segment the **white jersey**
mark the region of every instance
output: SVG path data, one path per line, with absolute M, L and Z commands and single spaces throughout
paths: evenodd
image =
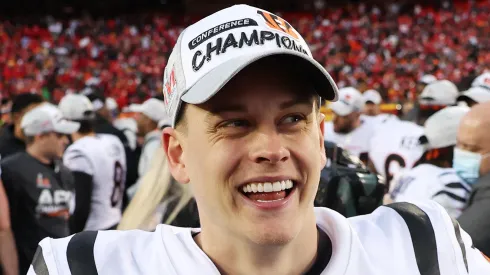
M 369 151 L 368 155 L 377 172 L 385 178 L 388 185 L 396 173 L 400 172 L 401 169 L 410 169 L 420 159 L 424 152 L 423 146 L 419 144 L 419 139 L 424 133 L 424 128 L 412 122 L 396 120 L 390 120 L 378 129 L 370 141 Z
M 393 180 L 390 189 L 389 196 L 394 202 L 428 200 L 434 200 L 443 206 L 453 218 L 457 218 L 465 208 L 471 192 L 471 187 L 460 178 L 452 168 L 442 168 L 429 164 L 422 164 L 403 172 Z
M 328 235 L 332 244 L 332 254 L 327 266 L 319 275 L 407 275 L 422 274 L 459 275 L 463 274 L 476 275 L 490 275 L 490 264 L 479 250 L 472 247 L 471 237 L 461 229 L 456 221 L 450 218 L 441 206 L 431 201 L 424 203 L 400 203 L 380 207 L 371 214 L 347 219 L 335 211 L 325 208 L 315 208 L 318 227 Z M 28 274 L 76 275 L 83 274 L 126 275 L 149 274 L 182 275 L 192 274 L 219 275 L 218 269 L 194 241 L 192 234 L 200 231 L 199 229 L 179 228 L 160 224 L 154 232 L 147 232 L 139 230 L 117 231 L 84 232 L 60 239 L 46 238 L 41 242 Z
M 369 142 L 374 132 L 374 125 L 370 119 L 361 118 L 361 125 L 349 133 L 345 134 L 337 133 L 334 131 L 333 122 L 325 122 L 325 126 L 324 129 L 325 133 L 324 137 L 326 141 L 334 142 L 338 146 L 344 149 L 354 156 L 361 158 L 362 160 L 366 160 L 363 155 L 367 156 L 369 148 Z
M 84 230 L 97 230 L 106 229 L 118 224 L 121 218 L 121 214 L 123 193 L 125 187 L 126 163 L 125 151 L 123 145 L 119 139 L 113 135 L 103 134 L 98 134 L 94 136 L 87 136 L 78 140 L 68 147 L 63 156 L 63 161 L 66 166 L 73 171 L 83 172 L 92 176 L 93 188 L 90 213 Z

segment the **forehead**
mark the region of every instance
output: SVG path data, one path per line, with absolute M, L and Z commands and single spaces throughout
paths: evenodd
M 466 144 L 475 146 L 480 145 L 484 141 L 485 137 L 485 129 L 479 121 L 471 118 L 467 117 L 462 120 L 458 130 L 458 140 Z

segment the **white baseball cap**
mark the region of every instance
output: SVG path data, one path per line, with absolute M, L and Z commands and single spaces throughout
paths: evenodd
M 380 94 L 375 90 L 371 89 L 366 91 L 362 94 L 362 95 L 364 99 L 365 103 L 370 102 L 375 103 L 373 104 L 378 105 L 382 102 L 382 98 Z
M 437 149 L 456 145 L 458 128 L 461 120 L 466 113 L 471 109 L 466 106 L 449 106 L 435 113 L 427 119 L 424 125 L 424 138 L 421 138 L 421 141 L 425 141 L 426 149 Z
M 441 81 L 436 81 L 426 86 L 423 90 L 419 97 L 419 103 L 425 105 L 451 105 L 455 104 L 459 93 L 458 89 L 455 84 L 450 81 L 446 80 L 439 80 Z
M 490 72 L 486 72 L 475 78 L 471 85 L 473 87 L 481 87 L 490 91 Z
M 49 103 L 44 103 L 36 107 L 31 110 L 24 115 L 21 122 L 21 126 L 26 136 L 32 136 L 44 133 L 54 132 L 62 134 L 71 134 L 79 130 L 80 124 L 81 123 L 69 121 L 64 118 L 61 112 L 56 106 Z
M 287 55 L 301 66 L 314 85 L 319 95 L 326 100 L 336 100 L 337 88 L 333 80 L 320 63 L 314 60 L 306 43 L 299 33 L 285 20 L 264 10 L 246 5 L 236 5 L 217 12 L 186 28 L 180 35 L 168 61 L 164 74 L 163 92 L 165 99 L 166 109 L 174 127 L 181 103 L 198 104 L 204 103 L 212 97 L 241 70 L 253 63 L 265 57 L 276 55 Z
M 116 110 L 118 109 L 118 105 L 115 99 L 110 97 L 109 97 L 105 99 L 105 104 L 107 108 L 107 109 L 112 110 L 110 111 Z
M 90 120 L 95 118 L 95 111 L 92 103 L 87 96 L 80 94 L 68 94 L 63 97 L 59 102 L 58 107 L 62 114 L 64 118 L 71 120 Z
M 464 91 L 459 97 L 458 95 L 457 101 L 462 101 L 466 98 L 468 98 L 478 103 L 482 103 L 485 102 L 490 101 L 490 89 L 486 89 L 482 87 L 478 86 L 476 87 L 472 87 L 466 91 Z
M 432 83 L 438 80 L 437 79 L 434 75 L 426 74 L 428 75 L 423 75 L 419 80 L 419 82 L 424 84 L 427 85 Z
M 129 111 L 139 113 L 141 113 L 145 115 L 152 120 L 158 123 L 160 121 L 168 117 L 166 111 L 166 106 L 164 102 L 155 98 L 151 98 L 147 100 L 142 104 L 131 104 L 129 107 Z
M 364 100 L 361 93 L 356 89 L 352 87 L 348 87 L 342 88 L 338 91 L 338 101 L 331 103 L 329 106 L 334 113 L 340 116 L 345 116 L 350 114 L 354 112 L 359 112 L 363 109 L 364 105 Z

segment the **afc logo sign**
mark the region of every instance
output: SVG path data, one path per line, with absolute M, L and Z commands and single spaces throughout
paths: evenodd
M 164 99 L 166 104 L 170 103 L 177 84 L 175 77 L 175 70 L 173 66 L 170 71 L 165 71 L 164 81 L 163 88 Z
M 291 25 L 286 21 L 280 17 L 265 11 L 258 10 L 257 13 L 264 19 L 267 26 L 273 29 L 281 31 L 291 36 L 296 39 L 299 39 L 299 36 Z

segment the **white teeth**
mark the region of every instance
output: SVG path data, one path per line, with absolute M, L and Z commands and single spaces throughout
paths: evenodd
M 272 184 L 269 182 L 265 183 L 264 184 L 264 192 L 271 192 L 273 191 Z
M 257 188 L 258 192 L 264 192 L 263 186 L 262 183 L 258 183 L 260 184 L 257 184 Z
M 293 184 L 292 180 L 284 180 L 286 181 L 282 181 L 259 183 L 251 183 L 243 186 L 242 189 L 244 193 L 251 193 L 251 192 L 255 193 L 260 192 L 258 193 L 265 192 L 277 192 L 293 188 Z
M 273 187 L 272 187 L 274 192 L 277 192 L 282 190 L 281 187 L 281 182 L 275 182 L 273 183 Z

